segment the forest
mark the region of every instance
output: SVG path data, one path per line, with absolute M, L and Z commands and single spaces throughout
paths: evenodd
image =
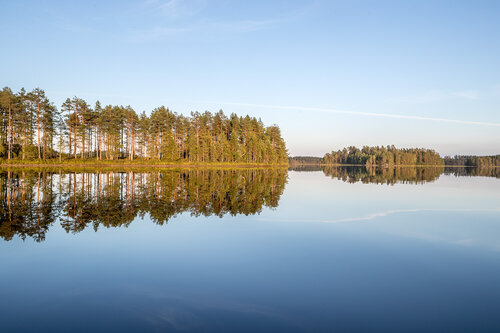
M 409 149 L 397 149 L 393 146 L 383 147 L 363 147 L 361 150 L 352 146 L 341 150 L 328 153 L 322 158 L 310 156 L 295 156 L 289 158 L 289 166 L 295 168 L 300 166 L 341 165 L 363 165 L 368 167 L 377 166 L 382 166 L 386 167 L 410 165 L 455 166 L 475 167 L 482 168 L 500 167 L 500 155 L 483 156 L 467 155 L 456 155 L 452 157 L 448 156 L 441 158 L 437 152 L 427 149 L 417 149 L 413 148 Z
M 428 165 L 439 166 L 444 165 L 444 161 L 436 151 L 430 149 L 418 148 L 398 149 L 392 145 L 387 147 L 381 146 L 371 147 L 365 146 L 361 149 L 353 146 L 329 153 L 325 154 L 323 158 L 323 164 L 331 165 L 344 164 L 372 166 L 381 166 L 388 167 L 406 165 Z
M 110 160 L 127 159 L 131 161 L 136 159 L 171 162 L 208 163 L 288 164 L 288 154 L 279 126 L 265 126 L 261 120 L 248 116 L 243 117 L 233 114 L 226 116 L 222 110 L 214 114 L 207 112 L 191 112 L 190 117 L 175 113 L 163 106 L 156 108 L 148 115 L 144 111 L 139 114 L 130 106 L 102 105 L 98 100 L 92 108 L 85 100 L 77 97 L 69 98 L 58 108 L 48 98 L 43 90 L 38 88 L 28 92 L 23 89 L 16 93 L 6 86 L 0 92 L 0 160 Z
M 446 156 L 444 159 L 446 165 L 455 166 L 467 166 L 484 168 L 485 167 L 500 167 L 500 155 L 488 156 L 467 156 L 457 155 L 453 157 Z
M 301 165 L 315 165 L 322 164 L 323 162 L 323 158 L 319 157 L 309 156 L 295 156 L 289 158 L 289 164 L 290 166 Z

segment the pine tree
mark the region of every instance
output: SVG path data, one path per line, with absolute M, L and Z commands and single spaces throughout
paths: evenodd
M 149 117 L 143 111 L 140 116 L 130 107 L 108 105 L 103 108 L 98 100 L 93 110 L 83 99 L 76 97 L 66 99 L 59 111 L 47 98 L 44 91 L 38 88 L 28 93 L 22 88 L 16 95 L 7 87 L 0 91 L 0 158 L 41 159 L 71 157 L 75 159 L 97 158 L 96 160 L 126 158 L 132 160 L 137 157 L 168 161 L 185 161 L 206 163 L 213 162 L 284 163 L 288 161 L 286 147 L 277 126 L 265 127 L 261 120 L 248 116 L 242 117 L 232 114 L 228 117 L 220 110 L 214 114 L 207 112 L 191 112 L 190 117 L 179 115 L 162 106 L 154 109 Z M 395 155 L 392 148 L 384 148 L 387 156 L 383 157 L 377 152 L 376 156 L 387 162 L 390 156 L 402 161 L 404 154 Z M 418 161 L 427 163 L 436 159 L 433 154 L 423 152 L 418 154 Z M 360 160 L 366 155 L 350 152 L 345 155 L 348 160 Z

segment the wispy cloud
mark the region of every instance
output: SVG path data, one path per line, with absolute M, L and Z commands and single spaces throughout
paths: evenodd
M 243 21 L 223 22 L 210 21 L 206 21 L 191 25 L 172 27 L 156 27 L 146 30 L 136 32 L 131 38 L 135 41 L 140 41 L 153 40 L 170 37 L 184 36 L 184 35 L 192 33 L 199 33 L 216 35 L 219 34 L 230 34 L 255 31 L 262 30 L 270 27 L 276 23 L 276 21 L 270 20 L 262 21 L 247 20 Z
M 194 24 L 178 26 L 160 26 L 135 32 L 132 36 L 132 41 L 141 41 L 154 40 L 169 37 L 174 37 L 191 33 L 217 34 L 224 33 L 235 33 L 255 31 L 269 28 L 283 21 L 281 20 L 252 20 L 230 21 L 226 22 L 205 20 Z
M 386 113 L 375 113 L 356 111 L 322 108 L 295 106 L 268 105 L 264 104 L 234 103 L 232 102 L 221 103 L 219 104 L 242 106 L 247 106 L 257 108 L 277 109 L 284 110 L 305 111 L 322 112 L 326 113 L 345 114 L 361 116 L 385 118 L 403 119 L 425 121 L 472 125 L 481 126 L 500 127 L 500 123 L 463 120 L 444 118 L 427 117 L 414 115 L 409 115 Z
M 458 100 L 467 101 L 467 100 L 471 101 L 493 99 L 500 97 L 500 83 L 495 85 L 478 89 L 468 89 L 452 91 L 444 91 L 440 90 L 426 91 L 404 96 L 399 96 L 391 98 L 387 101 L 399 103 L 420 104 L 432 103 L 446 101 Z
M 157 11 L 161 14 L 166 16 L 172 19 L 177 19 L 195 15 L 202 11 L 206 8 L 207 4 L 207 0 L 170 0 L 166 1 L 156 0 L 149 0 L 145 2 L 147 6 L 152 8 Z
M 479 92 L 473 90 L 470 90 L 466 91 L 460 91 L 452 93 L 452 96 L 457 96 L 455 97 L 466 99 L 475 100 L 479 99 L 480 95 Z
M 239 33 L 256 31 L 274 28 L 286 23 L 294 21 L 305 15 L 310 10 L 309 6 L 302 7 L 285 13 L 281 12 L 274 15 L 268 13 L 264 10 L 268 17 L 252 17 L 233 19 L 203 15 L 210 9 L 208 0 L 195 0 L 191 1 L 181 0 L 172 0 L 166 1 L 154 0 L 150 0 L 145 3 L 150 8 L 157 12 L 162 19 L 152 24 L 147 28 L 135 31 L 131 35 L 131 41 L 145 41 L 173 37 L 185 36 L 190 34 L 199 36 L 202 35 L 218 35 Z
M 54 27 L 61 30 L 73 33 L 83 33 L 94 32 L 94 30 L 89 23 L 89 19 L 87 18 L 83 20 L 68 16 L 55 9 L 51 8 L 43 8 L 44 16 L 48 17 L 47 21 Z
M 448 92 L 438 91 L 429 91 L 421 93 L 405 96 L 396 97 L 391 99 L 392 102 L 398 102 L 416 104 L 421 104 L 452 100 L 456 99 L 469 100 L 476 100 L 481 97 L 481 93 L 475 90 L 465 90 L 461 91 L 452 91 Z

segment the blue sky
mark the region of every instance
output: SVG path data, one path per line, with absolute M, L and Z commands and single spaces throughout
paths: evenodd
M 500 154 L 500 1 L 277 1 L 143 0 L 132 1 L 2 1 L 0 27 L 3 32 L 0 56 L 0 85 L 15 89 L 42 87 L 58 107 L 67 97 L 80 96 L 92 104 L 98 99 L 104 104 L 131 105 L 138 113 L 164 104 L 179 113 L 222 109 L 227 113 L 248 114 L 261 117 L 265 124 L 279 124 L 292 155 L 318 155 L 350 145 L 395 145 L 399 147 L 430 147 L 444 154 Z

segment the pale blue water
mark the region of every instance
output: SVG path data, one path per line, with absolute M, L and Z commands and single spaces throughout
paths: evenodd
M 23 240 L 16 234 L 10 241 L 0 239 L 0 314 L 2 331 L 242 331 L 250 332 L 271 331 L 437 331 L 500 332 L 500 179 L 483 177 L 461 177 L 442 175 L 436 181 L 422 184 L 400 184 L 390 185 L 349 183 L 327 177 L 321 172 L 291 172 L 277 208 L 263 206 L 260 215 L 191 216 L 190 212 L 180 213 L 164 225 L 154 224 L 147 213 L 142 218 L 137 215 L 127 227 L 109 228 L 101 226 L 95 232 L 91 224 L 79 233 L 67 233 L 58 221 L 51 224 L 42 242 L 35 242 L 30 236 Z

